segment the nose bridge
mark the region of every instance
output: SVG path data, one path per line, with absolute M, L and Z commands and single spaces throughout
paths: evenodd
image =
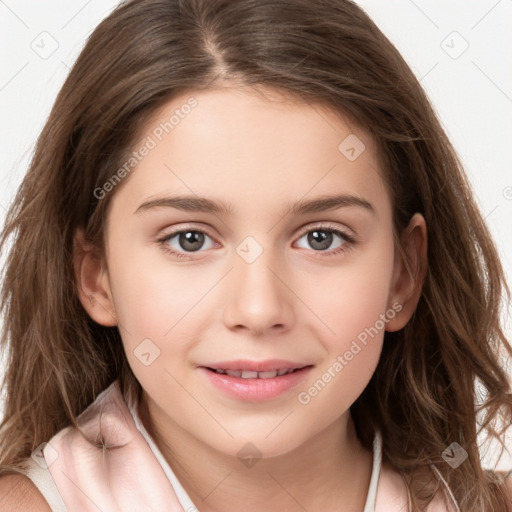
M 233 271 L 231 275 L 231 286 L 224 313 L 226 323 L 231 327 L 244 326 L 252 331 L 261 331 L 274 326 L 287 326 L 291 320 L 291 296 L 281 279 L 284 279 L 282 257 L 276 252 L 275 247 L 268 246 L 261 237 L 247 236 L 235 249 L 233 256 Z

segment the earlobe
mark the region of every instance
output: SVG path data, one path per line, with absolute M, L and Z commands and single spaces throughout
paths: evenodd
M 78 229 L 75 234 L 73 244 L 73 261 L 75 280 L 77 287 L 78 296 L 84 308 L 92 319 L 98 323 L 105 326 L 114 326 L 118 323 L 112 298 L 108 274 L 96 247 L 86 240 L 84 233 L 82 229 Z
M 403 328 L 409 321 L 415 311 L 421 295 L 423 283 L 426 275 L 427 263 L 427 229 L 424 217 L 419 213 L 415 213 L 412 217 L 409 224 L 400 237 L 403 251 L 396 250 L 393 274 L 388 306 L 400 304 L 400 312 L 386 324 L 386 331 L 397 331 Z

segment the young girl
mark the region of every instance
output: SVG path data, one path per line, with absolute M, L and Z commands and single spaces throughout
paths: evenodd
M 499 322 L 502 292 L 507 290 L 498 256 L 456 156 L 421 87 L 399 53 L 359 7 L 345 0 L 236 0 L 132 0 L 122 4 L 94 31 L 66 80 L 38 142 L 31 166 L 9 211 L 0 246 L 13 238 L 3 280 L 4 348 L 9 348 L 5 382 L 5 417 L 0 428 L 0 510 L 107 511 L 411 511 L 511 512 L 512 498 L 505 475 L 482 469 L 477 439 L 480 429 L 504 445 L 504 429 L 512 420 L 512 393 L 501 360 L 512 353 Z M 475 403 L 476 382 L 486 390 L 485 400 Z

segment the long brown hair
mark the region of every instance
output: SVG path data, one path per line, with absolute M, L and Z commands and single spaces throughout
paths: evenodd
M 350 409 L 360 438 L 370 450 L 376 428 L 382 432 L 384 461 L 402 474 L 410 490 L 415 511 L 423 509 L 441 485 L 439 475 L 446 480 L 462 511 L 493 512 L 511 510 L 502 481 L 482 468 L 477 440 L 480 430 L 504 446 L 500 418 L 506 427 L 512 420 L 512 394 L 500 358 L 512 352 L 499 323 L 503 295 L 510 297 L 497 252 L 474 200 L 462 167 L 421 86 L 396 49 L 357 4 L 344 0 L 135 0 L 122 4 L 93 31 L 62 88 L 37 143 L 30 167 L 10 208 L 0 240 L 2 250 L 13 238 L 3 277 L 1 307 L 5 320 L 1 343 L 8 356 L 4 382 L 5 416 L 0 426 L 0 463 L 4 471 L 17 471 L 35 448 L 68 424 L 76 426 L 76 417 L 112 381 L 119 378 L 123 391 L 139 398 L 140 387 L 127 362 L 118 328 L 98 325 L 87 315 L 78 298 L 72 263 L 74 234 L 79 227 L 103 251 L 103 226 L 108 206 L 117 189 L 99 201 L 93 192 L 110 179 L 138 138 L 139 130 L 170 97 L 190 89 L 205 89 L 225 78 L 246 85 L 271 87 L 307 101 L 326 104 L 369 130 L 380 148 L 383 172 L 392 200 L 396 241 L 415 211 L 424 214 L 428 229 L 428 268 L 418 308 L 408 325 L 397 333 L 386 333 L 381 358 L 371 381 Z M 469 454 L 467 460 L 454 469 L 442 459 L 442 452 L 455 441 Z M 475 404 L 476 381 L 486 390 L 485 401 Z

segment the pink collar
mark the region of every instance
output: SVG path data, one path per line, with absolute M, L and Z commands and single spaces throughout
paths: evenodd
M 96 512 L 100 511 L 122 512 L 197 512 L 196 507 L 189 507 L 184 511 L 167 475 L 148 443 L 136 425 L 128 404 L 120 389 L 119 382 L 115 382 L 98 395 L 97 399 L 77 418 L 85 437 L 74 427 L 67 427 L 58 432 L 43 449 L 45 461 L 67 511 Z M 405 485 L 400 476 L 383 465 L 376 475 L 378 479 L 375 512 L 387 512 L 391 510 L 408 510 Z M 443 496 L 439 495 L 427 508 L 427 512 L 450 512 L 454 510 L 451 506 L 447 506 Z M 102 441 L 108 446 L 122 445 L 118 448 L 106 450 L 101 449 Z M 380 444 L 378 444 L 378 461 L 380 466 Z M 376 455 L 374 442 L 374 473 Z
M 58 432 L 45 447 L 43 452 L 53 479 L 68 511 L 95 512 L 101 511 L 118 512 L 185 512 L 181 506 L 170 482 L 146 441 L 137 429 L 131 414 L 123 397 L 117 381 L 100 393 L 97 398 L 79 417 L 79 424 L 86 436 L 85 439 L 76 428 L 68 427 Z M 104 440 L 107 446 L 120 443 L 120 448 L 102 451 L 100 444 Z

